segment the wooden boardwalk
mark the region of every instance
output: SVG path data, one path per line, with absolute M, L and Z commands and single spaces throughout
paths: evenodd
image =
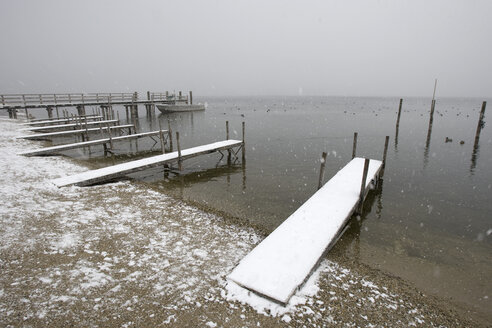
M 22 130 L 26 131 L 30 131 L 34 132 L 52 130 L 61 130 L 74 129 L 78 127 L 82 127 L 98 125 L 103 125 L 114 124 L 118 123 L 118 120 L 105 120 L 103 121 L 92 121 L 88 122 L 74 123 L 55 125 L 50 125 L 38 127 L 32 127 L 25 129 Z
M 74 175 L 60 178 L 52 181 L 58 187 L 74 185 L 83 186 L 95 184 L 113 180 L 124 176 L 128 174 L 146 169 L 152 167 L 168 163 L 176 162 L 180 161 L 201 155 L 229 149 L 242 146 L 244 142 L 235 140 L 226 140 L 183 150 L 155 156 L 103 168 L 89 171 Z
M 21 136 L 15 139 L 39 140 L 50 140 L 55 137 L 64 137 L 74 135 L 81 135 L 86 133 L 99 132 L 102 130 L 107 132 L 108 127 L 100 127 L 98 128 L 82 129 L 62 131 L 43 133 Z M 129 129 L 130 132 L 132 128 L 135 129 L 134 125 L 128 124 L 126 125 L 110 126 L 111 131 L 116 130 Z
M 245 288 L 282 304 L 286 304 L 299 287 L 304 283 L 315 268 L 326 251 L 332 247 L 344 227 L 358 205 L 361 194 L 363 199 L 369 190 L 372 180 L 378 179 L 383 162 L 376 160 L 370 160 L 366 180 L 362 183 L 365 159 L 361 158 L 354 158 L 329 181 L 275 230 L 249 253 L 228 276 L 229 279 Z
M 94 140 L 83 142 L 68 144 L 60 145 L 38 149 L 25 152 L 19 153 L 19 155 L 28 156 L 45 156 L 50 155 L 57 154 L 63 151 L 92 146 L 99 145 L 107 144 L 112 142 L 123 141 L 148 137 L 159 135 L 161 131 L 150 131 L 152 132 L 147 132 L 122 136 L 113 137 L 111 140 L 108 138 Z M 163 130 L 164 135 L 167 135 L 167 130 Z

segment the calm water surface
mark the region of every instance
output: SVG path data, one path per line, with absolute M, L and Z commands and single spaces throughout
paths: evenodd
M 483 99 L 437 99 L 432 129 L 429 130 L 430 99 L 409 98 L 404 100 L 399 129 L 395 130 L 399 98 L 313 97 L 274 97 L 246 98 L 202 98 L 197 100 L 208 104 L 207 111 L 146 117 L 144 108 L 140 108 L 139 129 L 143 131 L 158 129 L 157 119 L 165 129 L 169 122 L 174 132 L 179 130 L 182 149 L 225 139 L 225 121 L 229 121 L 231 139 L 241 139 L 241 122 L 246 122 L 246 162 L 227 165 L 226 159 L 217 154 L 199 157 L 184 162 L 184 170 L 181 175 L 158 168 L 139 173 L 132 176 L 163 192 L 212 208 L 267 232 L 272 231 L 312 195 L 317 189 L 321 152 L 328 152 L 325 176 L 326 181 L 351 159 L 353 133 L 358 132 L 357 156 L 382 159 L 385 135 L 391 136 L 383 184 L 368 198 L 363 216 L 351 220 L 350 228 L 328 256 L 341 256 L 404 278 L 425 291 L 468 305 L 486 316 L 491 316 L 492 276 L 492 133 L 488 125 L 482 130 L 478 145 L 474 145 L 476 128 Z M 140 151 L 140 156 L 150 156 L 149 150 L 160 150 L 151 139 L 117 145 L 117 153 L 122 154 L 111 160 L 102 160 L 102 149 L 93 149 L 89 157 L 92 165 L 101 166 L 129 159 L 124 153 Z M 72 150 L 68 155 L 86 160 L 88 152 Z M 119 107 L 119 114 L 124 122 L 125 110 Z M 453 142 L 444 142 L 448 136 Z

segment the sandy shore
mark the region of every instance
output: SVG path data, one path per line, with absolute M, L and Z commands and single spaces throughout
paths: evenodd
M 85 188 L 74 187 L 59 189 L 49 182 L 55 178 L 83 171 L 87 168 L 62 157 L 26 158 L 15 153 L 38 147 L 39 143 L 15 139 L 21 126 L 0 118 L 0 146 L 2 153 L 0 164 L 3 170 L 0 180 L 2 197 L 0 231 L 0 326 L 96 326 L 150 326 L 190 327 L 361 326 L 369 327 L 436 326 L 457 327 L 486 325 L 472 321 L 452 306 L 420 292 L 400 279 L 348 261 L 334 254 L 325 259 L 313 276 L 286 308 L 265 301 L 229 283 L 225 278 L 232 269 L 264 236 L 251 228 L 232 224 L 217 215 L 208 213 L 150 189 L 143 184 L 128 181 Z

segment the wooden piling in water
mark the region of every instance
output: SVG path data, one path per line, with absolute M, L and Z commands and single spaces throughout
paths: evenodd
M 386 161 L 387 153 L 389 142 L 389 136 L 386 136 L 385 138 L 385 142 L 383 155 L 382 168 L 384 169 Z
M 358 133 L 356 132 L 354 132 L 353 145 L 352 159 L 355 158 L 356 154 L 357 143 L 357 139 Z
M 226 140 L 229 140 L 229 121 L 226 121 Z M 231 163 L 231 151 L 232 150 L 228 149 L 228 153 L 227 160 L 229 166 Z
M 244 165 L 245 159 L 245 150 L 246 152 L 245 145 L 245 122 L 242 122 L 242 161 Z
M 165 154 L 165 150 L 164 137 L 162 128 L 161 123 L 159 120 L 159 135 L 161 147 L 161 151 L 164 155 Z
M 396 127 L 398 131 L 400 119 L 402 106 L 403 99 L 400 99 L 398 112 L 397 119 Z
M 176 132 L 176 138 L 178 153 L 178 168 L 181 172 L 182 170 L 182 165 L 181 154 L 181 150 L 179 138 L 179 132 Z
M 193 102 L 192 91 L 189 91 L 189 103 L 190 105 L 194 103 Z
M 322 153 L 321 161 L 320 172 L 318 186 L 318 190 L 322 187 L 324 178 L 325 166 L 326 163 L 327 153 L 325 152 Z
M 359 196 L 359 200 L 357 208 L 357 213 L 362 215 L 364 196 L 365 198 L 365 190 L 366 182 L 369 166 L 369 161 L 371 161 L 367 158 L 365 158 L 364 163 L 363 173 L 362 177 L 360 194 Z
M 168 118 L 168 135 L 170 151 L 172 152 L 173 150 L 172 132 L 170 121 Z
M 483 101 L 481 109 L 478 123 L 475 136 L 475 143 L 478 143 L 479 137 L 484 124 L 483 122 L 486 106 L 486 101 Z

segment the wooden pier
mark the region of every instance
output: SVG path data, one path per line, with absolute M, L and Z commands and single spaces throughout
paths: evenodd
M 81 135 L 94 132 L 100 132 L 101 130 L 105 131 L 109 130 L 107 126 L 102 126 L 97 128 L 70 130 L 53 132 L 41 133 L 34 134 L 17 137 L 16 139 L 37 140 L 50 140 L 56 137 L 63 137 Z M 128 134 L 131 134 L 132 128 L 136 134 L 134 124 L 128 124 L 126 125 L 122 125 L 110 126 L 109 128 L 111 131 L 116 130 L 122 131 L 120 130 L 128 129 Z
M 373 181 L 377 182 L 383 165 L 382 161 L 359 158 L 354 158 L 329 181 L 274 231 L 250 252 L 229 275 L 228 279 L 264 297 L 285 305 L 296 291 L 304 283 L 315 268 L 326 251 L 330 249 L 337 240 L 339 235 L 352 215 L 361 205 L 370 188 Z
M 60 178 L 52 181 L 56 186 L 61 187 L 73 185 L 84 186 L 101 183 L 117 179 L 129 174 L 149 168 L 165 164 L 176 162 L 179 164 L 184 160 L 201 155 L 221 151 L 243 146 L 243 141 L 233 140 L 222 141 L 200 146 L 187 149 L 181 151 L 179 147 L 179 133 L 177 139 L 178 147 L 178 151 L 155 156 L 103 168 L 89 171 L 74 175 Z
M 20 153 L 17 155 L 30 156 L 46 156 L 51 155 L 58 154 L 63 151 L 99 145 L 103 145 L 112 144 L 113 142 L 130 140 L 148 137 L 156 136 L 160 135 L 161 131 L 152 131 L 136 134 L 132 134 L 128 135 L 109 138 L 106 138 L 88 141 L 76 143 L 60 145 L 38 149 Z M 167 131 L 162 131 L 165 136 L 167 135 Z

